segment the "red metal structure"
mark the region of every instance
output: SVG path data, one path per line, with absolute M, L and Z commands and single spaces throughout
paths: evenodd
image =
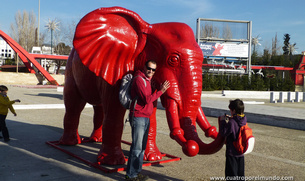
M 251 69 L 257 70 L 262 69 L 274 70 L 281 71 L 289 71 L 291 76 L 295 82 L 295 85 L 299 85 L 304 86 L 303 83 L 304 85 L 305 66 L 305 52 L 302 52 L 303 55 L 302 56 L 299 63 L 294 67 L 275 66 L 254 65 L 251 66 Z M 203 67 L 208 68 L 217 68 L 219 69 L 224 68 L 224 65 L 216 64 L 202 64 Z M 245 66 L 240 67 L 244 69 L 248 68 Z M 236 69 L 239 66 L 235 66 Z
M 295 69 L 291 67 L 277 66 L 271 66 L 257 65 L 253 65 L 252 64 L 251 69 L 256 70 L 262 69 L 275 70 L 282 70 L 291 71 Z M 212 65 L 214 64 L 202 64 L 203 67 L 210 68 L 224 68 L 224 65 L 216 64 Z M 248 68 L 245 66 L 240 67 L 244 69 Z M 236 69 L 239 66 L 235 66 Z
M 69 56 L 63 55 L 56 55 L 40 54 L 34 54 L 30 53 L 31 56 L 35 59 L 46 59 L 59 60 L 63 60 L 67 61 L 68 57 Z
M 299 64 L 295 66 L 293 70 L 291 71 L 292 77 L 293 77 L 295 81 L 295 85 L 300 85 L 304 86 L 304 82 L 305 68 L 305 52 L 301 52 L 303 53 L 303 55 L 300 60 Z
M 96 168 L 104 172 L 109 173 L 117 172 L 126 170 L 126 165 L 120 165 L 116 166 L 110 165 L 103 165 L 99 162 L 88 160 L 86 159 L 81 155 L 74 154 L 72 151 L 69 151 L 57 141 L 49 141 L 45 143 L 79 160 L 88 165 Z M 163 158 L 165 158 L 165 159 L 157 161 L 148 161 L 143 163 L 143 167 L 155 165 L 159 165 L 165 163 L 177 161 L 180 161 L 181 159 L 182 158 L 178 157 L 165 153 L 161 153 Z M 131 145 L 131 143 L 123 140 L 121 142 L 128 145 Z M 125 161 L 129 160 L 127 159 L 129 158 L 125 157 Z M 87 141 L 82 141 L 82 143 L 85 143 Z
M 6 34 L 1 30 L 0 31 L 0 35 L 10 46 L 18 55 L 25 65 L 30 73 L 35 73 L 35 71 L 33 67 L 32 67 L 30 63 L 32 63 L 52 85 L 58 85 L 57 81 L 34 59 L 37 58 L 56 59 L 63 60 L 67 60 L 67 56 L 50 55 L 34 54 L 30 54 L 14 40 Z

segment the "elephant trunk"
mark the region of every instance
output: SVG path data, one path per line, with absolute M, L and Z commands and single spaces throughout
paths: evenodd
M 191 82 L 192 82 L 192 85 L 183 83 L 182 87 L 180 83 L 180 91 L 173 91 L 175 92 L 179 92 L 180 96 L 174 95 L 168 95 L 167 99 L 165 104 L 168 123 L 171 131 L 170 135 L 172 139 L 176 140 L 182 147 L 184 153 L 189 156 L 194 156 L 198 154 L 211 154 L 216 152 L 221 149 L 224 143 L 224 138 L 217 134 L 216 128 L 208 123 L 201 108 L 201 89 L 202 85 L 201 80 L 201 70 L 200 72 L 200 76 L 193 70 L 193 74 Z M 200 127 L 206 134 L 207 137 L 211 137 L 215 139 L 214 141 L 209 144 L 202 142 L 198 136 L 196 128 L 196 120 Z M 185 88 L 185 90 L 181 89 Z
M 170 137 L 178 142 L 182 147 L 183 152 L 188 156 L 194 156 L 198 154 L 211 154 L 215 153 L 221 149 L 224 143 L 225 139 L 219 133 L 218 135 L 215 126 L 210 126 L 208 122 L 204 124 L 209 125 L 203 129 L 206 133 L 205 135 L 209 137 L 215 138 L 215 140 L 208 144 L 204 143 L 199 137 L 197 132 L 196 125 L 189 117 L 183 117 L 179 119 L 177 112 L 177 108 L 175 106 L 170 108 L 170 109 L 166 111 L 167 117 L 169 121 L 170 131 L 171 129 Z M 197 118 L 197 122 L 199 125 L 204 123 L 201 123 L 201 118 Z M 176 124 L 176 121 L 171 120 L 179 120 L 180 124 Z M 175 105 L 175 101 L 171 100 L 172 104 Z

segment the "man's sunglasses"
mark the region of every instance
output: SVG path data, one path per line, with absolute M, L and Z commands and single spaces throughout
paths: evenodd
M 148 66 L 146 66 L 147 71 L 148 70 L 151 70 L 155 72 L 157 70 L 155 69 L 154 69 Z

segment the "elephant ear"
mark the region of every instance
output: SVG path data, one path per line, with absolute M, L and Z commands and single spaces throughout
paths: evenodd
M 106 80 L 109 84 L 113 85 L 126 73 L 134 70 L 134 60 L 144 48 L 146 41 L 146 34 L 150 25 L 142 20 L 138 14 L 126 9 L 118 7 L 113 7 L 111 8 L 100 8 L 89 13 L 81 19 L 76 28 L 73 44 L 83 64 L 89 68 L 89 70 Z

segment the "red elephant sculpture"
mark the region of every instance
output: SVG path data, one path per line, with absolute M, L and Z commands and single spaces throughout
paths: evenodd
M 64 132 L 60 140 L 60 144 L 71 145 L 82 143 L 78 133 L 78 128 L 80 115 L 86 103 L 92 104 L 94 109 L 94 128 L 90 137 L 91 141 L 102 142 L 98 157 L 98 161 L 104 164 L 116 165 L 126 163 L 121 148 L 121 140 L 126 109 L 120 105 L 118 94 L 122 77 L 126 74 L 143 68 L 146 60 L 151 59 L 155 60 L 158 66 L 152 81 L 157 86 L 166 80 L 170 81 L 171 87 L 161 97 L 161 103 L 165 109 L 170 131 L 170 137 L 178 142 L 182 147 L 184 153 L 189 156 L 194 156 L 198 154 L 212 154 L 221 149 L 224 143 L 224 138 L 218 135 L 215 127 L 210 125 L 205 116 L 201 107 L 202 77 L 202 68 L 203 54 L 195 39 L 192 29 L 187 24 L 171 22 L 167 23 L 148 24 L 135 12 L 119 7 L 100 8 L 93 11 L 84 16 L 77 25 L 73 42 L 74 47 L 70 54 L 66 67 L 66 77 L 64 91 L 64 101 L 66 109 L 64 120 Z M 162 156 L 155 142 L 156 132 L 156 106 L 150 120 L 150 128 L 148 141 L 144 160 L 160 160 Z M 205 144 L 199 139 L 196 129 L 196 121 L 207 137 L 216 139 L 209 144 Z

